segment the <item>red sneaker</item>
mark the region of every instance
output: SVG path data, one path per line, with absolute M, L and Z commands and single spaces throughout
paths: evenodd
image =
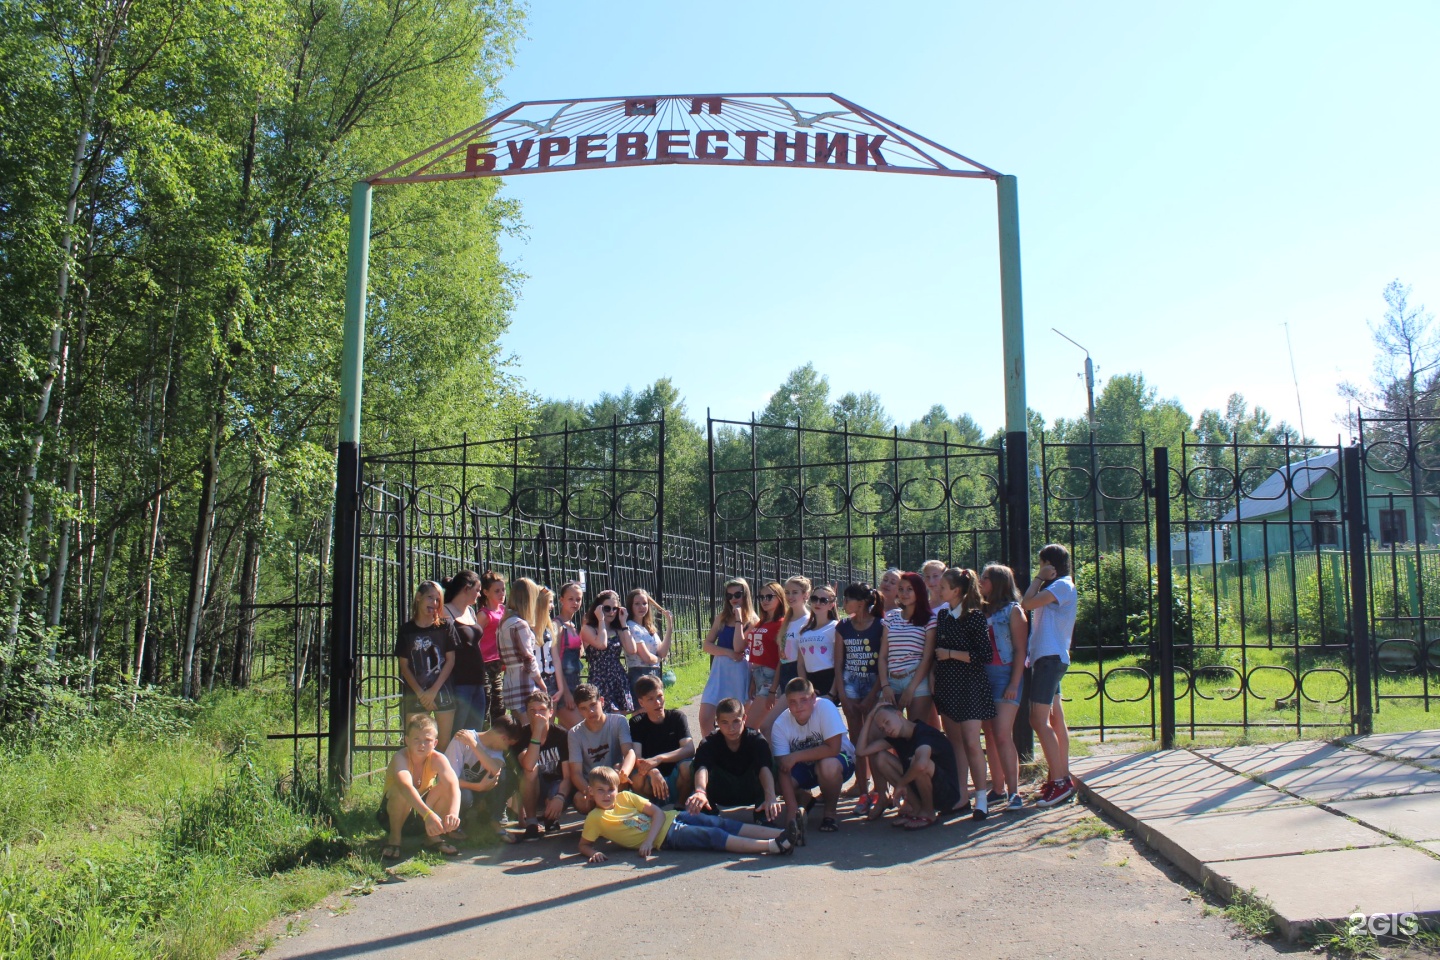
M 1037 806 L 1046 807 L 1057 805 L 1067 800 L 1075 794 L 1075 787 L 1072 779 L 1068 776 L 1054 784 L 1054 790 L 1037 801 Z

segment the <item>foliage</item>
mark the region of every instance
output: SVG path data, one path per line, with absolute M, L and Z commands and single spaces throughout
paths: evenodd
M 136 4 L 131 0 L 17 0 L 0 5 L 0 344 L 14 361 L 0 371 L 0 492 L 14 508 L 0 552 L 8 626 L 0 643 L 0 698 L 6 723 L 47 710 L 72 710 L 64 698 L 98 683 L 156 684 L 188 695 L 250 682 L 259 626 L 241 605 L 286 599 L 296 546 L 315 559 L 305 573 L 318 588 L 328 561 L 349 191 L 351 183 L 484 116 L 520 28 L 521 11 L 511 0 L 288 2 Z M 485 436 L 526 418 L 526 402 L 497 346 L 521 279 L 499 260 L 498 234 L 519 228 L 518 207 L 485 181 L 378 191 L 373 204 L 365 436 L 377 447 Z

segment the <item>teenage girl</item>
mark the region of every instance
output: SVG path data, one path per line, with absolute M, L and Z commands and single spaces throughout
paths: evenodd
M 967 765 L 974 782 L 973 817 L 978 820 L 985 819 L 988 811 L 985 755 L 980 742 L 982 722 L 994 719 L 996 711 L 984 665 L 990 661 L 991 649 L 976 572 L 968 569 L 949 568 L 941 575 L 939 589 L 944 606 L 937 618 L 934 678 L 934 699 L 942 717 L 944 731 L 954 750 L 960 771 Z M 963 773 L 957 807 L 965 806 Z
M 497 634 L 499 654 L 504 670 L 502 681 L 502 700 L 504 708 L 510 711 L 514 723 L 527 724 L 526 705 L 531 692 L 545 690 L 542 670 L 536 655 L 536 603 L 539 592 L 539 586 L 528 578 L 522 577 L 510 583 L 506 606 L 506 617 Z
M 672 614 L 655 602 L 646 590 L 637 588 L 627 595 L 628 628 L 635 645 L 635 655 L 626 654 L 627 672 L 628 681 L 633 695 L 634 687 L 639 678 L 646 675 L 661 676 L 661 663 L 669 654 L 672 645 L 674 632 L 674 619 Z M 656 611 L 664 617 L 663 640 L 655 622 Z
M 448 745 L 452 730 L 456 706 L 454 694 L 449 680 L 455 661 L 456 635 L 453 624 L 444 612 L 443 593 L 438 583 L 426 581 L 418 588 L 411 605 L 411 619 L 400 628 L 395 651 L 402 680 L 402 716 L 409 718 L 416 713 L 435 713 L 438 743 Z
M 746 711 L 746 725 L 753 729 L 759 729 L 764 717 L 776 703 L 779 690 L 779 666 L 783 634 L 788 617 L 788 606 L 782 584 L 772 581 L 761 585 L 758 597 L 761 621 L 749 633 L 748 655 L 751 679 L 751 699 Z
M 581 637 L 589 664 L 590 683 L 598 688 L 607 712 L 628 713 L 633 712 L 633 703 L 622 659 L 624 652 L 634 649 L 618 594 L 614 591 L 606 590 L 597 595 L 584 617 L 581 629 Z
M 483 629 L 473 610 L 481 594 L 481 578 L 475 571 L 466 569 L 458 572 L 450 578 L 440 581 L 444 591 L 445 610 L 456 631 L 457 644 L 455 666 L 450 677 L 457 701 L 453 730 L 466 729 L 484 730 L 489 724 L 487 708 L 487 681 L 482 649 Z
M 881 675 L 880 698 L 897 706 L 912 720 L 926 720 L 932 709 L 930 676 L 936 633 L 936 619 L 929 608 L 927 588 L 922 577 L 915 572 L 904 572 L 897 589 L 898 608 L 886 614 L 887 632 L 881 654 Z
M 1021 812 L 1023 800 L 1019 793 L 1019 761 L 1013 737 L 1014 722 L 1019 708 L 1019 695 L 1028 645 L 1029 623 L 1020 605 L 1021 596 L 1010 567 L 991 563 L 982 570 L 979 584 L 992 652 L 991 662 L 985 667 L 996 708 L 996 718 L 983 723 L 992 784 L 1008 797 L 1008 811 Z
M 554 700 L 556 718 L 561 726 L 568 730 L 582 720 L 573 698 L 573 691 L 581 684 L 582 664 L 581 656 L 582 642 L 579 629 L 573 623 L 583 603 L 583 589 L 577 581 L 568 581 L 560 587 L 558 598 L 558 618 L 552 627 L 554 656 L 559 660 L 556 675 L 557 688 Z
M 819 695 L 838 702 L 840 685 L 836 670 L 837 628 L 837 600 L 835 588 L 828 585 L 821 585 L 814 588 L 808 598 L 812 609 L 811 617 L 801 627 L 797 637 L 797 647 L 799 651 L 799 675 L 810 680 Z
M 884 600 L 886 612 L 896 609 L 898 605 L 898 590 L 903 572 L 897 568 L 888 568 L 882 576 L 878 586 L 878 590 Z
M 859 730 L 879 698 L 879 658 L 887 633 L 884 617 L 884 601 L 880 592 L 863 583 L 851 583 L 843 592 L 846 619 L 839 622 L 837 628 L 840 644 L 837 660 L 841 679 L 841 703 L 850 730 Z M 846 794 L 857 798 L 856 815 L 865 815 L 880 798 L 870 790 L 869 758 L 856 756 L 856 782 Z
M 754 612 L 748 582 L 742 578 L 727 580 L 724 586 L 724 603 L 718 611 L 702 645 L 704 653 L 712 657 L 709 677 L 702 693 L 699 714 L 700 737 L 707 737 L 715 728 L 717 707 L 722 700 L 733 698 L 744 704 L 748 701 L 750 690 L 750 669 L 746 657 L 748 645 L 748 632 L 760 620 Z
M 775 719 L 788 707 L 784 698 L 784 690 L 789 681 L 799 675 L 798 654 L 798 633 L 808 621 L 812 612 L 808 604 L 812 588 L 812 582 L 801 574 L 786 579 L 784 593 L 788 608 L 788 614 L 784 629 L 784 637 L 777 680 L 777 699 L 761 721 L 760 729 L 768 739 Z
M 478 620 L 483 629 L 481 647 L 487 690 L 489 717 L 492 722 L 503 717 L 502 690 L 503 667 L 500 661 L 497 636 L 498 630 L 505 617 L 506 579 L 493 571 L 485 571 L 481 578 L 480 610 Z

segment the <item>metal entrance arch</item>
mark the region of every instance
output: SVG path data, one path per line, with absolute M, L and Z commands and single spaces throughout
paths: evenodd
M 1030 532 L 1026 406 L 1017 181 L 832 93 L 645 95 L 641 96 L 520 102 L 354 185 L 352 190 L 341 379 L 341 413 L 336 474 L 335 547 L 328 744 L 330 781 L 341 788 L 350 780 L 356 698 L 361 476 L 361 413 L 371 198 L 375 186 L 651 165 L 772 166 L 992 180 L 996 183 L 1006 422 L 1005 454 L 1007 554 L 1023 584 L 1029 580 Z

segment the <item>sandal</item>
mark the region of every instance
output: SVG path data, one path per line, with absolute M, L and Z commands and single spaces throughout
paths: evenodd
M 886 812 L 893 806 L 893 802 L 890 797 L 876 794 L 876 798 L 872 804 L 866 815 L 866 820 L 873 821 L 881 819 Z
M 442 839 L 440 842 L 433 844 L 426 844 L 426 848 L 445 856 L 456 856 L 459 852 L 455 846 Z
M 825 816 L 822 821 L 819 827 L 820 832 L 825 833 L 831 833 L 838 832 L 839 828 L 839 823 L 835 817 Z
M 399 844 L 386 844 L 382 849 L 381 856 L 382 861 L 397 861 L 401 859 L 402 855 L 402 850 Z
M 912 817 L 906 819 L 902 828 L 908 831 L 915 831 L 929 828 L 935 824 L 935 819 L 930 817 Z
M 777 845 L 777 853 L 781 856 L 789 856 L 793 854 L 796 846 L 789 836 L 783 835 L 776 839 Z

